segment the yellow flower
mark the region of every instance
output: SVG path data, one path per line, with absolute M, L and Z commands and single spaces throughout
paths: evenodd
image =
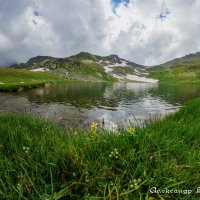
M 96 134 L 98 129 L 98 124 L 93 122 L 90 126 L 90 130 L 92 134 Z
M 135 137 L 136 133 L 135 128 L 133 127 L 129 127 L 127 130 L 129 134 L 134 135 Z
M 154 200 L 154 198 L 153 197 L 149 197 L 148 200 Z

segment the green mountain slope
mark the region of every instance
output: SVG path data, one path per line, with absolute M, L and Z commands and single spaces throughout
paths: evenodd
M 146 70 L 146 68 L 142 66 L 124 59 L 120 58 L 116 55 L 104 56 L 99 56 L 84 52 L 80 52 L 79 54 L 64 58 L 57 58 L 46 56 L 39 56 L 32 58 L 26 63 L 21 64 L 12 66 L 12 67 L 22 69 L 27 69 L 33 71 L 41 71 L 52 72 L 60 77 L 69 79 L 73 80 L 96 81 L 115 81 L 119 80 L 124 81 L 128 81 L 127 75 L 133 75 L 143 77 Z M 135 80 L 130 80 L 133 81 Z
M 173 60 L 157 66 L 153 66 L 148 69 L 150 73 L 149 77 L 158 79 L 162 82 L 179 83 L 196 83 L 200 82 L 200 52 L 196 52 L 198 53 L 187 55 L 181 58 L 178 58 Z

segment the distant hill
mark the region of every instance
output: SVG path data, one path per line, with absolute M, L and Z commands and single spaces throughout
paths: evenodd
M 52 73 L 56 74 L 61 77 L 75 80 L 104 81 L 126 81 L 149 82 L 156 82 L 156 80 L 149 79 L 145 78 L 146 74 L 146 67 L 127 60 L 121 58 L 116 55 L 102 56 L 95 55 L 85 52 L 80 52 L 80 53 L 69 57 L 63 58 L 57 58 L 46 56 L 39 56 L 31 58 L 27 62 L 12 66 L 10 67 L 21 69 L 27 69 L 31 71 L 40 71 Z
M 181 83 L 188 82 L 188 83 L 199 82 L 200 80 L 200 52 L 198 52 L 196 53 L 187 55 L 183 57 L 177 58 L 160 65 L 150 67 L 148 70 L 151 74 L 150 77 L 154 78 L 158 78 L 161 82 L 183 82 Z
M 195 52 L 197 53 L 189 54 L 188 55 L 178 58 L 177 58 L 162 64 L 153 66 L 150 67 L 151 70 L 158 69 L 168 68 L 175 66 L 182 65 L 199 65 L 200 63 L 200 52 Z

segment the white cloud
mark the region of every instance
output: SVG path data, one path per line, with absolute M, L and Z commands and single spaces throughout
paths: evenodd
M 86 51 L 101 55 L 116 54 L 140 64 L 144 64 L 148 65 L 161 63 L 178 56 L 182 56 L 190 52 L 200 51 L 200 20 L 200 1 L 190 0 L 131 0 L 128 6 L 122 4 L 117 7 L 114 14 L 111 1 L 105 0 L 76 0 L 78 1 L 70 0 L 42 0 L 29 1 L 25 0 L 16 0 L 13 2 L 5 0 L 0 0 L 0 65 L 10 64 L 13 62 L 23 62 L 32 56 L 41 55 L 48 55 L 62 57 L 77 53 L 81 51 Z

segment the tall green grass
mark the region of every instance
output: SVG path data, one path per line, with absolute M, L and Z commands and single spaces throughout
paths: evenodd
M 62 130 L 53 124 L 31 116 L 2 115 L 0 117 L 0 199 L 52 199 L 59 200 L 72 199 L 95 200 L 99 199 L 110 200 L 128 200 L 146 199 L 150 200 L 165 199 L 196 199 L 200 198 L 196 192 L 197 187 L 199 187 L 200 173 L 200 98 L 189 103 L 176 113 L 169 116 L 164 119 L 154 122 L 142 128 L 136 127 L 131 127 L 118 132 L 100 131 L 94 123 L 88 131 L 80 130 Z M 152 187 L 157 187 L 158 189 L 183 190 L 193 190 L 192 194 L 153 194 L 149 192 Z

